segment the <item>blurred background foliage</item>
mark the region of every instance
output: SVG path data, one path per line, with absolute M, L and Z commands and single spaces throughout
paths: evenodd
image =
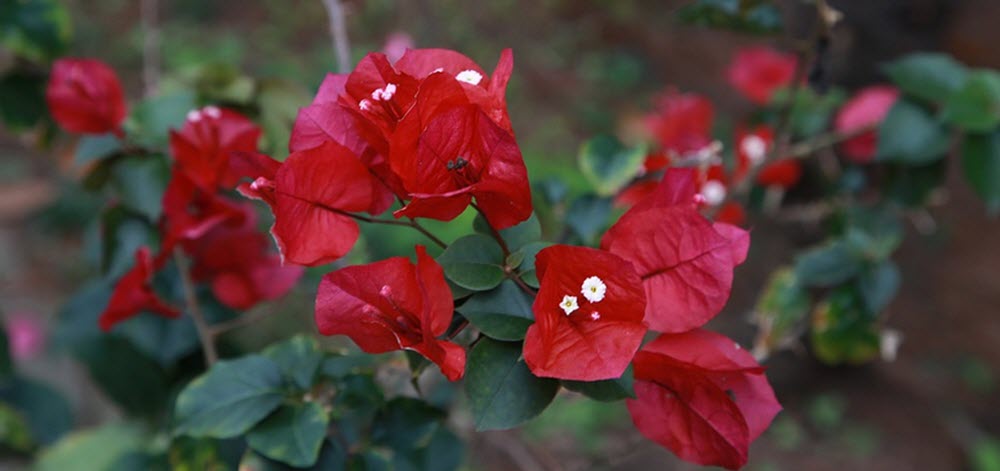
M 157 415 L 198 361 L 192 323 L 145 318 L 108 337 L 100 335 L 95 324 L 113 279 L 127 269 L 134 249 L 155 237 L 138 219 L 155 220 L 168 168 L 138 161 L 100 170 L 112 143 L 97 137 L 73 141 L 57 137 L 42 100 L 47 63 L 63 54 L 100 57 L 122 75 L 134 110 L 127 126 L 147 146 L 164 147 L 167 129 L 180 123 L 186 111 L 206 103 L 220 103 L 248 113 L 265 128 L 264 148 L 282 158 L 293 118 L 334 64 L 325 11 L 319 1 L 256 0 L 252 1 L 0 0 L 0 217 L 0 305 L 15 358 L 0 358 L 0 447 L 24 457 L 77 428 L 91 427 L 46 452 L 38 469 L 69 469 L 84 459 L 96 469 L 114 469 L 122 463 L 155 468 L 135 455 L 136 425 L 115 420 L 123 415 Z M 800 351 L 783 352 L 772 359 L 768 371 L 786 411 L 751 453 L 750 469 L 1000 469 L 1000 410 L 997 405 L 1000 364 L 1000 286 L 996 281 L 1000 227 L 967 187 L 956 184 L 960 163 L 952 158 L 906 174 L 906 180 L 944 183 L 944 191 L 899 197 L 934 205 L 900 224 L 872 214 L 845 214 L 830 227 L 761 217 L 752 220 L 754 243 L 748 265 L 738 270 L 732 301 L 713 326 L 748 345 L 754 333 L 746 321 L 751 310 L 783 313 L 771 327 L 788 327 L 811 312 L 801 288 L 838 286 L 812 311 L 814 323 L 852 327 L 852 319 L 885 309 L 892 317 L 885 322 L 906 337 L 894 360 L 856 368 L 822 366 Z M 794 47 L 811 29 L 803 1 L 499 0 L 490 2 L 357 0 L 345 2 L 354 63 L 369 51 L 382 49 L 391 34 L 406 33 L 417 47 L 445 47 L 462 51 L 490 70 L 502 47 L 515 49 L 515 74 L 508 93 L 511 118 L 543 207 L 579 222 L 568 228 L 541 226 L 550 239 L 570 230 L 573 240 L 594 243 L 612 210 L 608 201 L 588 196 L 594 174 L 575 165 L 582 142 L 595 135 L 620 133 L 668 85 L 710 96 L 717 107 L 716 134 L 727 135 L 750 109 L 725 82 L 725 68 L 739 46 L 761 42 Z M 970 67 L 1000 68 L 999 5 L 988 0 L 886 0 L 878 2 L 830 1 L 845 17 L 830 39 L 825 84 L 849 90 L 890 79 L 881 64 L 916 50 L 943 50 Z M 474 434 L 462 465 L 468 469 L 625 469 L 683 465 L 630 430 L 624 409 L 564 395 L 521 431 Z M 312 329 L 312 298 L 322 269 L 313 269 L 292 295 L 258 309 L 275 310 L 262 327 L 228 336 L 222 351 L 245 351 Z M 171 444 L 162 436 L 152 445 L 189 469 L 224 469 L 234 458 L 231 443 L 177 440 Z M 877 331 L 849 334 L 872 340 L 838 349 L 838 331 L 813 329 L 813 354 L 829 363 L 858 363 L 881 354 Z M 366 226 L 363 241 L 344 264 L 409 253 L 418 237 L 383 226 Z M 143 5 L 156 4 L 160 59 L 153 81 L 148 75 Z M 470 231 L 474 217 L 468 213 L 451 225 L 428 223 L 430 229 L 450 240 Z M 129 212 L 104 212 L 103 198 L 87 187 L 122 196 Z M 894 285 L 901 294 L 887 305 L 881 293 L 841 288 L 846 283 L 864 287 Z M 363 392 L 375 374 L 361 367 L 342 381 Z M 818 107 L 835 108 L 845 97 L 834 93 L 805 98 Z M 376 453 L 356 460 L 357 469 L 372 469 L 392 458 Z M 38 330 L 45 348 L 30 355 L 25 335 Z M 212 316 L 223 320 L 236 315 L 206 299 Z M 350 404 L 352 410 L 390 410 L 381 398 L 377 404 Z M 814 127 L 808 112 L 795 130 L 805 135 Z M 406 377 L 407 361 L 399 355 L 388 362 Z M 843 266 L 846 252 L 863 254 L 857 266 Z M 427 430 L 429 443 L 451 443 L 435 430 Z M 128 383 L 115 382 L 113 372 L 134 374 Z M 166 276 L 162 291 L 181 296 Z M 441 387 L 442 402 L 454 392 Z M 782 264 L 790 268 L 768 278 Z

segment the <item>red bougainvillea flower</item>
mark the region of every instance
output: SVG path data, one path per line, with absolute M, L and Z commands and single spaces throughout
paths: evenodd
M 163 240 L 160 257 L 167 257 L 177 244 L 197 239 L 220 224 L 242 225 L 247 215 L 245 208 L 213 191 L 207 192 L 200 189 L 175 165 L 162 201 L 163 213 L 161 224 Z
M 259 174 L 250 185 L 240 185 L 240 191 L 247 196 L 264 200 L 271 208 L 275 218 L 271 231 L 285 262 L 311 266 L 330 262 L 343 256 L 352 248 L 359 235 L 359 227 L 349 213 L 367 210 L 372 202 L 372 187 L 368 170 L 350 150 L 332 141 L 327 141 L 317 147 L 292 153 L 282 164 L 267 163 L 268 157 L 254 153 L 233 154 L 233 158 L 241 161 L 237 165 L 244 169 L 257 169 Z
M 251 208 L 247 208 L 247 216 L 241 226 L 220 225 L 187 245 L 189 254 L 195 262 L 191 269 L 192 278 L 196 281 L 208 283 L 217 299 L 223 304 L 236 309 L 247 309 L 262 301 L 275 299 L 287 293 L 301 276 L 304 269 L 294 266 L 282 266 L 278 255 L 269 253 L 270 243 L 266 235 L 256 231 L 256 222 Z
M 683 332 L 703 325 L 720 311 L 730 295 L 734 267 L 744 261 L 749 245 L 749 235 L 746 231 L 724 223 L 712 223 L 699 213 L 697 207 L 702 198 L 696 196 L 695 172 L 690 169 L 668 169 L 659 187 L 648 197 L 634 206 L 603 236 L 601 247 L 633 263 L 645 289 L 647 300 L 645 321 L 652 330 L 663 332 Z
M 396 257 L 365 265 L 348 266 L 328 274 L 321 281 L 316 299 L 315 318 L 319 331 L 325 335 L 347 335 L 366 353 L 380 353 L 403 349 L 416 351 L 438 365 L 446 377 L 453 381 L 460 379 L 464 373 L 466 357 L 465 352 L 458 344 L 437 338 L 444 335 L 453 317 L 453 300 L 441 267 L 426 252 L 423 246 L 416 246 L 417 260 L 416 266 L 406 257 Z
M 699 464 L 738 469 L 746 463 L 749 444 L 764 431 L 781 408 L 761 368 L 751 356 L 731 339 L 702 329 L 678 334 L 665 334 L 648 344 L 637 354 L 633 362 L 636 398 L 625 401 L 635 425 L 643 435 L 672 451 L 682 459 Z
M 541 286 L 533 305 L 536 322 L 528 328 L 524 345 L 524 359 L 535 376 L 585 381 L 592 381 L 617 378 L 622 375 L 639 347 L 647 328 L 643 321 L 646 303 L 641 281 L 629 262 L 613 254 L 591 248 L 556 245 L 544 249 L 537 254 L 536 263 Z
M 162 267 L 155 264 L 147 247 L 141 247 L 135 254 L 136 262 L 133 268 L 122 277 L 116 284 L 108 305 L 99 317 L 99 325 L 102 330 L 107 331 L 114 325 L 145 311 L 151 312 L 169 318 L 175 318 L 179 316 L 180 312 L 162 301 L 153 290 L 151 284 L 154 273 Z
M 731 201 L 724 204 L 717 212 L 714 218 L 715 222 L 727 224 L 734 226 L 744 226 L 747 219 L 746 212 L 743 206 L 739 202 Z
M 170 130 L 170 148 L 179 170 L 200 189 L 207 192 L 215 192 L 217 187 L 228 188 L 235 186 L 237 179 L 227 174 L 230 151 L 255 152 L 262 129 L 245 117 L 233 111 L 212 106 L 208 106 L 202 109 L 189 112 L 184 126 L 178 131 Z
M 794 55 L 783 53 L 767 47 L 748 47 L 738 51 L 728 69 L 728 81 L 747 98 L 755 104 L 764 105 L 769 103 L 775 91 L 789 85 L 794 77 L 797 61 Z
M 670 155 L 683 156 L 700 151 L 711 144 L 711 130 L 714 112 L 711 102 L 699 95 L 691 93 L 680 93 L 675 90 L 668 90 L 655 100 L 656 110 L 648 115 L 645 120 L 650 133 L 656 138 L 660 146 Z
M 736 132 L 736 146 L 737 164 L 734 174 L 734 179 L 738 181 L 744 179 L 750 169 L 763 164 L 774 145 L 774 134 L 772 128 L 765 126 L 760 126 L 749 130 L 741 129 Z M 795 185 L 801 179 L 802 171 L 800 163 L 792 159 L 784 159 L 768 164 L 758 172 L 756 179 L 756 183 L 763 186 L 774 186 L 787 189 Z
M 530 188 L 522 155 L 513 135 L 492 120 L 480 106 L 469 104 L 456 85 L 458 81 L 442 73 L 433 75 L 424 81 L 414 109 L 400 124 L 393 138 L 390 163 L 394 172 L 399 176 L 411 199 L 409 204 L 395 213 L 397 217 L 425 217 L 448 221 L 459 215 L 470 203 L 473 197 L 489 223 L 497 230 L 510 227 L 528 218 L 532 210 Z
M 882 85 L 869 87 L 860 91 L 841 108 L 835 119 L 835 128 L 837 132 L 846 133 L 881 123 L 899 96 L 899 91 L 895 87 Z M 877 133 L 873 130 L 841 143 L 841 148 L 846 156 L 854 162 L 863 164 L 871 162 L 875 157 L 877 149 Z
M 127 110 L 124 96 L 120 82 L 114 71 L 102 62 L 94 59 L 64 58 L 54 62 L 51 72 L 51 77 L 46 90 L 46 97 L 49 109 L 56 122 L 65 130 L 75 133 L 101 134 L 111 132 L 121 135 L 121 124 L 125 118 Z

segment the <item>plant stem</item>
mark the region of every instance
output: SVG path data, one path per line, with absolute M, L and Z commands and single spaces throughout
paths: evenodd
M 188 272 L 187 262 L 178 250 L 174 254 L 174 258 L 179 270 L 185 301 L 190 315 L 191 315 L 198 333 L 203 352 L 206 365 L 209 367 L 217 361 L 218 357 L 217 351 L 215 347 L 213 334 L 200 308 L 196 295 L 193 283 Z
M 140 14 L 143 33 L 143 63 L 142 71 L 144 96 L 148 97 L 157 94 L 160 78 L 160 33 L 158 16 L 159 4 L 158 0 L 141 0 L 140 5 Z
M 506 265 L 506 260 L 511 254 L 510 250 L 502 236 L 492 225 L 486 217 L 482 210 L 475 203 L 471 203 L 471 205 L 479 214 L 483 216 L 484 220 L 486 221 L 489 228 L 492 236 L 496 241 L 501 249 L 504 257 L 505 263 Z
M 329 18 L 329 30 L 331 37 L 331 43 L 336 56 L 338 71 L 341 73 L 348 73 L 350 69 L 350 45 L 345 22 L 345 17 L 343 5 L 340 0 L 321 0 L 327 11 Z
M 214 338 L 225 334 L 231 331 L 257 322 L 270 315 L 271 315 L 271 311 L 263 310 L 254 313 L 237 317 L 230 320 L 209 326 L 209 334 Z
M 421 233 L 442 249 L 447 248 L 447 244 L 421 225 L 414 218 L 407 218 L 407 221 L 375 218 L 352 213 L 335 210 L 337 212 L 348 216 L 356 220 L 368 223 L 375 224 L 394 225 L 399 226 L 410 227 Z

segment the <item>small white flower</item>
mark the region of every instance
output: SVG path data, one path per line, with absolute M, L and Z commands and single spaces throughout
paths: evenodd
M 565 295 L 563 299 L 560 303 L 560 306 L 567 316 L 579 308 L 576 296 Z
M 362 99 L 359 103 L 359 109 L 363 111 L 367 111 L 371 109 L 371 101 L 367 99 Z
M 587 300 L 593 303 L 597 303 L 604 299 L 607 288 L 605 283 L 598 276 L 590 276 L 584 280 L 580 291 Z
M 703 196 L 706 203 L 711 206 L 715 206 L 723 202 L 726 197 L 727 191 L 724 185 L 720 182 L 716 180 L 710 180 L 703 185 L 700 194 Z
M 202 118 L 202 113 L 197 110 L 193 110 L 188 112 L 186 117 L 188 121 L 193 122 L 197 122 L 201 120 Z
M 478 85 L 483 78 L 482 74 L 479 73 L 473 70 L 464 70 L 456 75 L 456 80 L 474 85 Z
M 202 110 L 207 116 L 213 119 L 217 119 L 221 117 L 221 111 L 218 107 L 214 106 L 207 106 Z
M 767 148 L 767 144 L 765 140 L 759 136 L 753 134 L 745 136 L 740 144 L 741 150 L 747 157 L 752 165 L 756 166 L 763 162 L 766 156 Z
M 594 311 L 590 314 L 591 319 L 597 321 L 595 320 L 599 320 L 601 317 L 599 313 L 600 312 Z
M 392 83 L 388 83 L 384 89 L 382 96 L 383 100 L 390 100 L 395 93 L 397 89 L 397 85 Z

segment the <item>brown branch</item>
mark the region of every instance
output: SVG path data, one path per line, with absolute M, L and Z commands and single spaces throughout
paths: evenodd
M 484 213 L 476 203 L 471 203 L 471 206 L 481 215 L 482 215 L 488 226 L 492 236 L 497 242 L 503 253 L 505 265 L 507 257 L 509 257 L 511 253 L 505 241 L 499 231 L 495 229 L 486 217 Z
M 344 7 L 340 0 L 321 0 L 329 16 L 329 30 L 331 38 L 331 44 L 336 56 L 338 71 L 341 73 L 348 73 L 350 69 L 350 45 L 346 27 Z
M 198 303 L 194 286 L 189 274 L 188 269 L 187 262 L 178 250 L 174 254 L 174 258 L 178 268 L 179 274 L 182 284 L 184 296 L 187 308 L 194 322 L 202 348 L 206 365 L 209 367 L 217 361 L 218 356 L 210 326 L 208 324 L 202 312 Z

